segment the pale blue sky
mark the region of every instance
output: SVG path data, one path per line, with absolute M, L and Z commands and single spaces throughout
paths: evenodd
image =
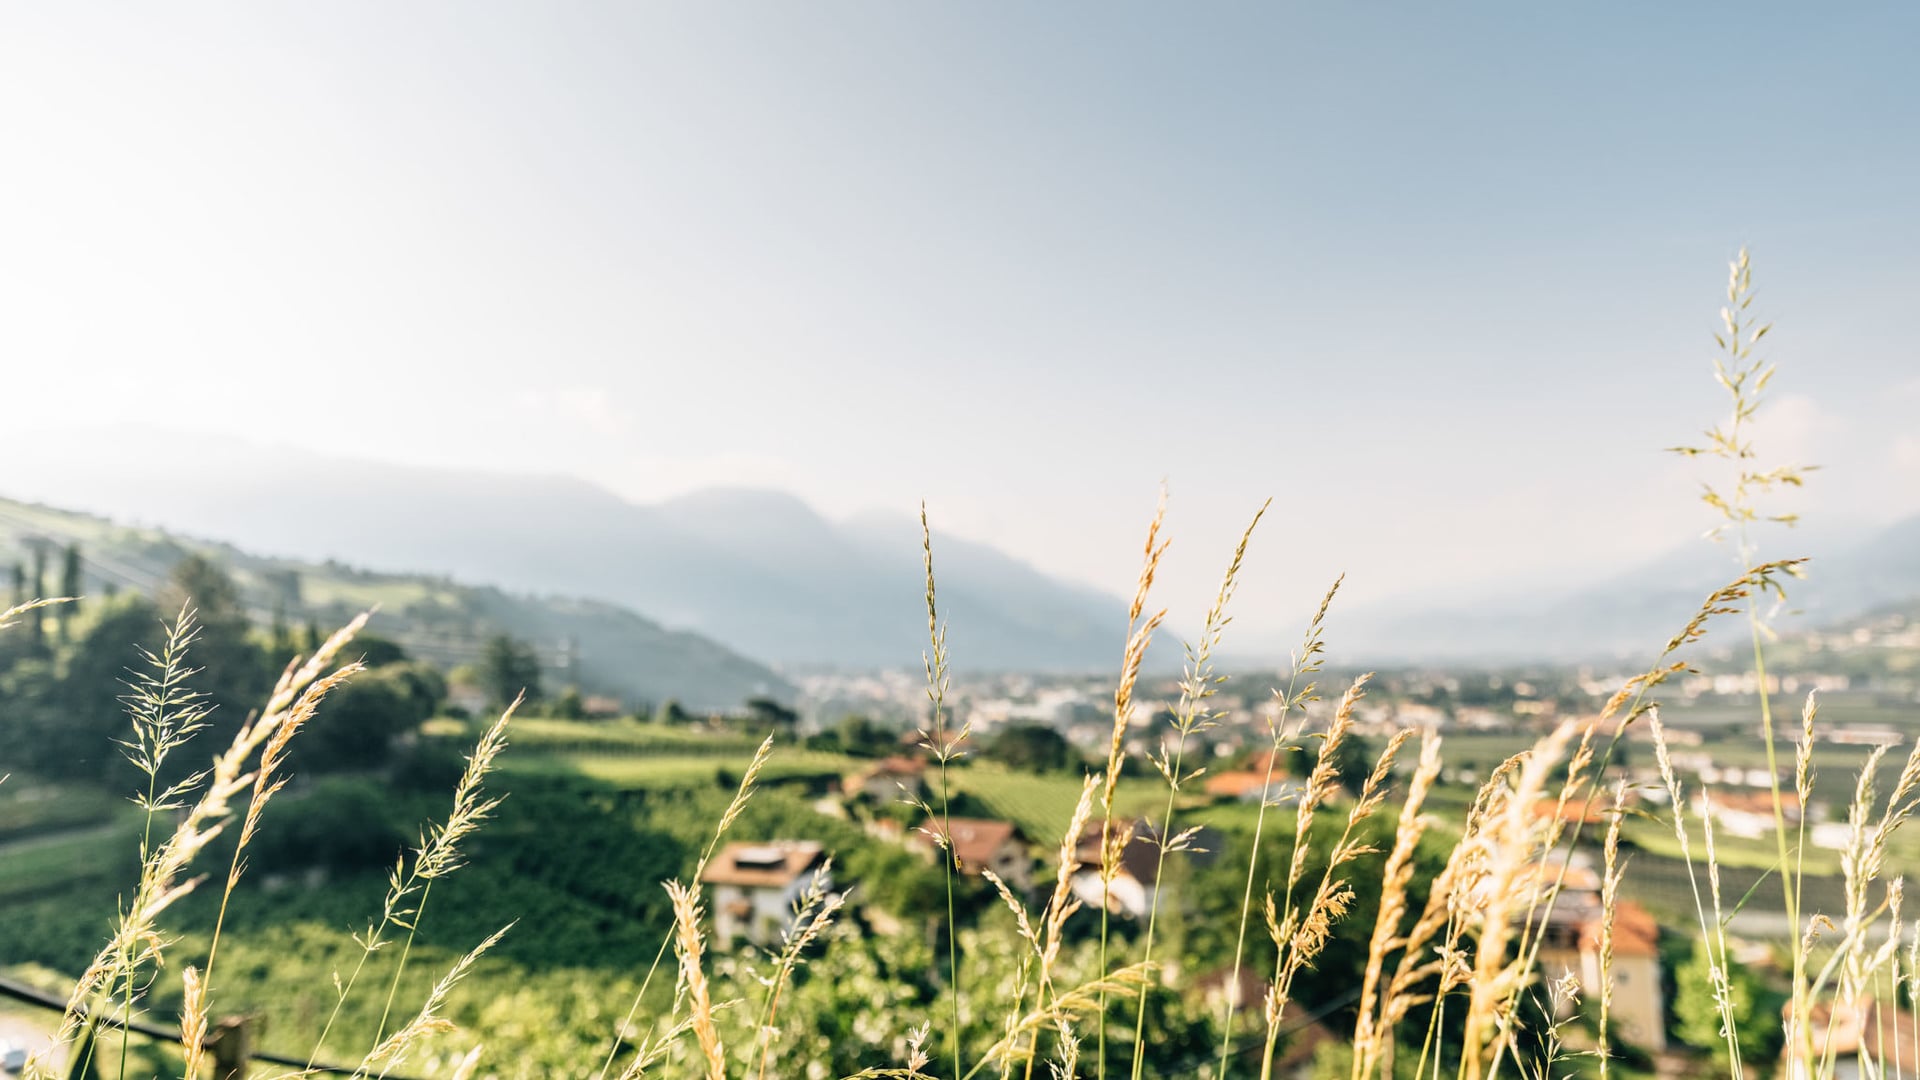
M 1171 483 L 1176 546 L 1167 599 L 1197 617 L 1239 524 L 1268 493 L 1301 500 L 1263 536 L 1241 611 L 1255 628 L 1293 627 L 1326 578 L 1348 569 L 1358 603 L 1464 582 L 1620 567 L 1698 533 L 1688 470 L 1657 454 L 1718 416 L 1709 341 L 1727 256 L 1751 243 L 1782 369 L 1772 447 L 1829 466 L 1800 508 L 1837 523 L 1920 511 L 1920 355 L 1904 319 L 1920 289 L 1920 10 L 1906 5 L 1534 4 L 1092 4 L 338 4 L 15 5 L 0 12 L 0 327 L 11 443 L 0 487 L 32 494 L 60 476 L 16 448 L 80 427 L 96 455 L 141 451 L 110 434 L 132 422 L 390 460 L 576 474 L 644 500 L 721 482 L 786 487 L 834 514 L 931 502 L 937 521 L 1083 581 L 1124 590 L 1159 479 Z

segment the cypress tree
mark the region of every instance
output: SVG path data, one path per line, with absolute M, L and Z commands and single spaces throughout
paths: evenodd
M 41 599 L 45 597 L 46 548 L 44 543 L 34 545 L 31 590 L 32 599 Z M 37 651 L 45 646 L 45 608 L 35 608 L 29 615 L 29 639 Z
M 61 595 L 69 599 L 60 612 L 60 637 L 63 642 L 69 639 L 73 619 L 78 615 L 83 591 L 82 562 L 78 541 L 68 543 L 65 549 L 62 573 Z

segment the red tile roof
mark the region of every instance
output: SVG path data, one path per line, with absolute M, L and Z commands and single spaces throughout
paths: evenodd
M 1003 846 L 1016 840 L 1017 829 L 1014 823 L 987 819 L 953 818 L 944 821 L 931 817 L 921 826 L 924 833 L 936 836 L 950 830 L 953 853 L 962 871 L 976 872 L 990 863 Z

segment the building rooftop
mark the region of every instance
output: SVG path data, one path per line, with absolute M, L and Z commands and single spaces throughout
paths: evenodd
M 941 835 L 943 824 L 950 833 L 954 855 L 963 869 L 974 869 L 988 865 L 996 852 L 1019 835 L 1017 827 L 1011 822 L 986 819 L 950 818 L 943 822 L 937 818 L 929 818 L 922 826 L 923 832 L 935 836 Z
M 815 868 L 826 857 L 822 845 L 814 841 L 783 840 L 764 843 L 730 843 L 715 856 L 701 877 L 702 881 L 711 884 L 774 888 L 784 887 Z

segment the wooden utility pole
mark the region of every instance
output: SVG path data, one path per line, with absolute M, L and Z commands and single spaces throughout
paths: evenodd
M 246 1080 L 252 1051 L 251 1017 L 235 1016 L 225 1018 L 218 1022 L 207 1040 L 212 1053 L 215 1080 Z

